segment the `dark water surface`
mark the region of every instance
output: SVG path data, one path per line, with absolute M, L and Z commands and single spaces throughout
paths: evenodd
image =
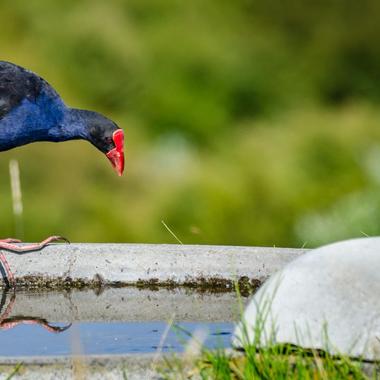
M 181 352 L 190 338 L 182 329 L 191 334 L 197 331 L 205 331 L 204 335 L 206 339 L 204 345 L 209 348 L 224 347 L 229 347 L 233 323 L 204 323 L 186 322 L 178 323 L 179 328 L 174 326 L 165 334 L 168 327 L 167 322 L 83 322 L 75 323 L 65 331 L 57 333 L 46 330 L 41 325 L 20 324 L 11 329 L 0 331 L 0 356 L 13 356 L 68 355 L 73 352 L 84 354 L 115 354 L 148 353 L 156 352 L 159 348 L 162 352 Z

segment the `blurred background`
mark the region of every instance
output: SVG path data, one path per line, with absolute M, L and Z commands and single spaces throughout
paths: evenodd
M 380 234 L 380 2 L 376 0 L 282 0 L 192 0 L 90 0 L 40 1 L 4 0 L 0 3 L 0 59 L 14 62 L 38 73 L 57 89 L 68 105 L 103 112 L 126 131 L 126 175 L 118 179 L 106 158 L 86 142 L 48 143 L 32 144 L 0 155 L 0 237 L 15 236 L 8 166 L 11 159 L 19 160 L 24 208 L 22 221 L 25 241 L 38 241 L 51 234 L 62 234 L 73 241 L 177 243 L 161 222 L 166 223 L 184 243 L 311 247 L 339 239 Z

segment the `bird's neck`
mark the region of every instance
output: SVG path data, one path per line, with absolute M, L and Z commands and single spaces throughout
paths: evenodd
M 53 98 L 42 93 L 35 102 L 24 101 L 13 111 L 0 120 L 0 151 L 3 151 L 34 142 L 39 141 L 47 141 L 58 142 L 77 139 L 88 139 L 88 127 L 87 127 L 85 111 L 68 108 L 59 98 Z
M 49 128 L 48 133 L 48 137 L 49 141 L 59 142 L 63 141 L 79 139 L 83 139 L 87 140 L 89 135 L 88 131 L 87 118 L 87 111 L 71 108 L 65 107 L 63 114 L 61 119 Z

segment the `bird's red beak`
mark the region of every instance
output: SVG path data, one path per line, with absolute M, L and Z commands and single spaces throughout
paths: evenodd
M 122 129 L 117 129 L 113 134 L 113 141 L 115 145 L 115 148 L 106 153 L 107 158 L 109 159 L 112 165 L 120 177 L 123 173 L 124 169 L 124 134 Z

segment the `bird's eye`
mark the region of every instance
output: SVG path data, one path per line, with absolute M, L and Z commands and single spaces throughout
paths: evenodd
M 111 137 L 106 137 L 105 141 L 106 141 L 107 144 L 111 144 L 113 141 Z
M 94 136 L 98 135 L 98 129 L 94 126 L 90 128 L 90 133 L 93 137 Z

